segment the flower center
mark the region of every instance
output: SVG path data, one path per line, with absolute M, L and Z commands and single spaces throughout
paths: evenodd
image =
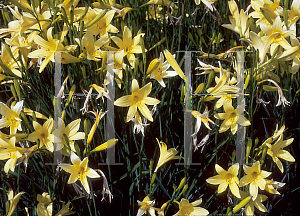
M 84 167 L 80 167 L 78 173 L 79 175 L 83 174 L 84 170 Z
M 180 215 L 185 216 L 189 216 L 193 211 L 194 210 L 192 205 L 190 204 L 186 205 L 184 205 L 180 210 Z
M 251 175 L 251 177 L 254 181 L 258 176 L 258 173 L 257 172 L 253 172 Z

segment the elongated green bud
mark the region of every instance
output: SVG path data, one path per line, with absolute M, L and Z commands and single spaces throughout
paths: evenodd
M 18 98 L 19 101 L 21 101 L 21 97 L 20 86 L 17 80 L 18 79 L 14 79 L 14 87 L 16 91 Z
M 273 25 L 273 22 L 269 15 L 265 10 L 261 10 L 261 12 L 270 24 Z
M 248 88 L 247 87 L 249 83 L 250 79 L 250 75 L 248 74 L 245 80 L 244 89 L 244 90 Z
M 85 137 L 87 137 L 89 133 L 90 129 L 90 123 L 89 119 L 85 119 L 84 122 L 84 129 Z
M 188 187 L 188 186 L 189 185 L 185 184 L 180 194 L 179 193 L 179 197 L 187 191 Z
M 283 10 L 283 16 L 285 25 L 287 28 L 288 29 L 289 29 L 288 20 L 288 12 L 287 7 L 284 7 Z
M 236 156 L 236 152 L 234 150 L 232 153 L 232 163 L 236 162 L 235 161 Z
M 70 26 L 73 26 L 74 16 L 74 5 L 71 6 L 70 15 Z
M 68 17 L 67 19 L 67 14 L 64 7 L 61 7 L 61 12 L 63 16 L 61 16 L 63 21 L 67 24 L 70 25 L 69 22 Z
M 88 4 L 86 4 L 85 9 L 80 19 L 79 18 L 80 23 L 86 15 L 88 11 L 89 7 Z
M 149 168 L 150 172 L 154 172 L 153 171 L 154 160 L 152 158 L 150 161 Z
M 246 152 L 246 163 L 248 163 L 248 159 L 251 151 L 252 143 L 252 139 L 249 139 L 247 143 Z
M 289 0 L 284 0 L 284 7 L 288 8 L 289 4 Z
M 237 205 L 234 207 L 232 212 L 235 213 L 237 212 L 251 201 L 252 197 L 253 196 L 249 196 L 247 197 L 243 200 Z
M 207 84 L 206 85 L 206 89 L 209 87 L 214 77 L 214 71 L 212 70 L 209 75 Z
M 175 191 L 176 192 L 182 189 L 180 188 L 183 188 L 185 184 L 186 186 L 186 178 L 184 177 L 181 181 L 178 187 Z
M 192 41 L 195 46 L 197 46 L 197 45 L 191 33 L 192 32 L 188 32 L 188 36 L 191 41 Z
M 105 15 L 107 11 L 107 9 L 106 9 L 102 11 L 89 23 L 84 29 L 86 29 L 90 27 L 96 23 L 105 16 Z
M 256 147 L 259 142 L 259 139 L 257 137 L 255 140 L 255 146 L 253 147 Z
M 216 47 L 217 48 L 218 47 L 221 41 L 222 37 L 222 33 L 220 31 L 217 38 Z
M 200 28 L 197 28 L 197 32 L 200 37 L 202 36 L 202 32 Z
M 216 36 L 216 32 L 213 32 L 212 39 L 211 37 L 211 42 L 213 42 Z
M 16 101 L 17 100 L 18 100 L 15 88 L 14 89 L 14 85 L 11 85 L 11 91 Z
M 152 186 L 155 181 L 156 177 L 156 173 L 153 173 L 151 180 L 150 186 L 151 184 Z
M 267 149 L 268 149 L 266 145 L 263 150 L 262 156 L 260 162 L 261 165 L 263 165 L 265 157 L 267 153 Z
M 66 111 L 64 109 L 62 112 L 62 118 L 61 116 L 62 120 L 65 120 L 66 115 Z
M 75 83 L 74 86 L 73 84 L 69 92 L 69 97 L 68 95 L 67 101 L 64 108 L 65 110 L 69 105 L 71 100 L 76 88 L 76 87 Z

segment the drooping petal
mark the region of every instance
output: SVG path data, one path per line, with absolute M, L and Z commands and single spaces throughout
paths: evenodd
M 71 152 L 71 157 L 70 155 L 71 161 L 75 166 L 79 166 L 81 162 L 80 158 L 73 152 Z
M 291 162 L 295 162 L 295 161 L 294 157 L 287 151 L 282 149 L 278 151 L 278 155 L 277 156 L 287 161 Z
M 88 177 L 93 178 L 100 178 L 100 175 L 94 170 L 90 168 L 89 169 L 88 167 L 86 172 Z

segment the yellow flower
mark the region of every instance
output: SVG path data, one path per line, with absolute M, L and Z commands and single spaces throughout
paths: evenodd
M 116 44 L 119 48 L 119 50 L 124 50 L 124 56 L 126 55 L 129 62 L 132 67 L 134 67 L 135 57 L 134 53 L 142 53 L 142 48 L 140 44 L 139 46 L 140 41 L 140 37 L 144 35 L 144 33 L 139 34 L 132 39 L 132 34 L 130 29 L 126 26 L 124 27 L 123 36 L 123 40 L 120 38 L 116 36 L 112 36 L 111 38 Z M 114 47 L 113 50 L 115 50 Z M 147 51 L 146 48 L 145 51 Z
M 178 159 L 183 157 L 179 156 L 175 156 L 178 152 L 177 150 L 173 148 L 167 149 L 167 145 L 163 142 L 159 142 L 159 141 L 160 140 L 156 139 L 159 145 L 160 151 L 160 155 L 159 160 L 157 164 L 156 168 L 154 172 L 156 173 L 159 167 L 160 167 L 167 162 L 171 160 L 173 160 Z
M 219 185 L 218 189 L 218 193 L 221 193 L 227 189 L 228 186 L 228 184 L 231 191 L 236 197 L 240 198 L 239 188 L 238 187 L 239 181 L 237 177 L 239 169 L 239 165 L 240 164 L 236 163 L 229 168 L 228 171 L 226 171 L 221 167 L 217 164 L 215 166 L 216 172 L 217 170 L 218 175 L 208 178 L 206 181 L 211 184 L 215 185 Z
M 42 195 L 38 194 L 37 197 L 37 201 L 39 202 L 36 209 L 37 213 L 38 216 L 52 216 L 53 204 L 51 201 L 50 195 L 47 195 L 49 194 L 45 192 L 44 191 Z
M 88 167 L 87 168 L 88 163 L 88 159 L 89 158 L 85 157 L 82 162 L 79 157 L 73 152 L 71 152 L 71 161 L 73 165 L 63 164 L 58 165 L 65 171 L 69 173 L 71 173 L 71 175 L 68 181 L 68 184 L 70 184 L 74 183 L 79 179 L 81 182 L 85 190 L 88 194 L 90 194 L 90 190 L 89 185 L 87 180 L 87 176 L 91 178 L 100 178 L 100 175 L 94 170 Z
M 0 120 L 0 129 L 6 127 L 10 127 L 10 134 L 15 134 L 19 129 L 19 131 L 22 130 L 21 125 L 21 121 L 22 121 L 19 117 L 20 114 L 23 106 L 23 101 L 19 101 L 13 106 L 11 106 L 11 109 L 6 105 L 4 103 L 0 102 L 0 112 L 2 116 L 2 117 Z
M 125 7 L 121 9 L 118 9 L 114 7 L 110 7 L 118 13 L 119 14 L 115 17 L 122 17 L 123 21 L 125 19 L 125 15 L 129 12 L 133 10 L 133 9 L 129 7 Z
M 265 190 L 270 193 L 272 194 L 276 194 L 280 195 L 280 194 L 277 190 L 277 189 L 282 187 L 286 184 L 285 183 L 277 182 L 278 181 L 273 181 L 273 179 L 269 180 L 266 180 Z
M 263 42 L 267 42 L 266 41 L 271 43 L 270 52 L 271 55 L 273 55 L 274 51 L 278 45 L 282 46 L 285 49 L 289 49 L 292 47 L 291 46 L 285 38 L 286 38 L 292 35 L 292 30 L 288 30 L 281 20 L 280 16 L 277 16 L 271 28 L 269 25 L 262 23 L 260 26 L 261 30 L 267 35 L 265 36 L 263 36 L 262 39 Z
M 207 106 L 205 110 L 203 113 L 204 114 L 202 114 L 197 111 L 192 111 L 192 114 L 197 120 L 195 128 L 195 134 L 197 134 L 201 126 L 201 122 L 203 122 L 207 129 L 208 128 L 210 131 L 211 129 L 208 122 L 212 122 L 210 123 L 215 124 L 212 120 L 208 118 L 209 112 Z
M 274 145 L 267 143 L 266 144 L 268 147 L 267 154 L 272 157 L 273 161 L 275 162 L 282 173 L 283 173 L 284 169 L 282 164 L 279 158 L 281 158 L 287 161 L 291 162 L 295 162 L 295 161 L 294 157 L 287 151 L 282 149 L 285 147 L 286 147 L 292 143 L 294 139 L 292 138 L 283 141 L 283 136 L 282 134 L 278 137 L 280 138 L 276 141 Z
M 137 213 L 137 216 L 141 216 L 147 213 L 148 212 L 151 216 L 155 216 L 155 211 L 153 207 L 154 203 L 155 205 L 155 200 L 151 201 L 149 197 L 147 196 L 142 200 L 144 201 L 141 201 L 137 200 L 138 204 L 140 207 Z
M 132 84 L 132 95 L 127 95 L 120 98 L 116 100 L 114 104 L 117 106 L 124 107 L 130 106 L 127 115 L 128 116 L 134 117 L 136 115 L 137 109 L 137 107 L 142 114 L 142 115 L 150 121 L 154 121 L 153 120 L 152 116 L 149 110 L 145 104 L 151 105 L 155 105 L 159 103 L 160 103 L 160 101 L 156 99 L 148 97 L 146 97 L 150 94 L 152 87 L 152 83 L 149 83 L 140 89 L 138 83 L 136 79 L 133 79 Z M 131 119 L 127 118 L 127 122 Z
M 100 37 L 108 37 L 108 32 L 116 33 L 120 31 L 114 26 L 110 24 L 113 18 L 116 11 L 114 10 L 110 10 L 104 15 L 105 16 L 91 26 L 86 29 L 90 30 L 92 33 L 92 34 L 96 36 L 100 34 Z M 92 10 L 90 10 L 87 17 L 90 19 L 86 20 L 85 18 L 85 24 L 86 26 L 99 14 L 103 12 L 103 10 L 101 9 L 95 8 Z
M 57 151 L 62 149 L 64 150 L 63 153 L 65 152 L 66 154 L 69 150 L 69 148 L 63 136 L 64 135 L 66 135 L 68 138 L 70 149 L 70 150 L 75 152 L 74 144 L 75 142 L 73 141 L 83 139 L 85 138 L 85 133 L 83 132 L 76 132 L 79 130 L 81 119 L 78 119 L 73 121 L 69 124 L 66 127 L 64 122 L 60 117 L 59 120 L 59 124 L 58 122 L 59 127 L 53 133 L 55 137 L 53 138 L 56 139 L 56 138 L 59 139 L 55 142 L 57 145 L 55 150 Z
M 40 67 L 39 72 L 41 73 L 50 61 L 55 62 L 55 51 L 66 51 L 74 49 L 74 46 L 64 47 L 62 43 L 57 39 L 53 39 L 52 32 L 53 27 L 52 27 L 48 29 L 47 33 L 47 37 L 48 41 L 45 40 L 41 37 L 37 35 L 34 36 L 34 42 L 40 46 L 41 48 L 37 50 L 30 52 L 28 55 L 29 58 L 45 58 L 41 64 Z M 62 56 L 61 63 L 65 64 L 70 63 L 78 62 L 81 60 L 77 58 L 66 52 L 62 52 L 61 55 Z
M 56 214 L 54 215 L 57 216 L 63 216 L 68 215 L 76 213 L 71 211 L 70 211 L 69 207 L 71 203 L 69 202 L 65 205 L 63 201 L 63 206 L 61 210 Z
M 140 133 L 141 131 L 143 136 L 144 136 L 144 127 L 150 125 L 148 124 L 144 124 L 142 121 L 141 117 L 138 112 L 137 112 L 135 116 L 135 118 L 133 118 L 130 116 L 128 116 L 133 123 L 134 123 L 133 132 L 136 134 Z
M 147 71 L 148 77 L 149 75 L 151 79 L 154 79 L 158 81 L 162 87 L 166 87 L 164 82 L 163 79 L 163 78 L 167 78 L 172 77 L 178 75 L 175 71 L 167 71 L 170 66 L 170 65 L 167 60 L 164 63 L 164 59 L 163 54 L 161 51 L 160 56 L 158 60 L 157 58 L 151 61 L 148 67 Z
M 99 39 L 95 41 L 92 33 L 91 30 L 88 29 L 82 39 L 81 42 L 82 47 L 84 48 L 86 52 L 81 53 L 79 57 L 82 58 L 86 58 L 90 60 L 99 61 L 103 58 L 103 53 L 100 49 L 102 46 L 110 44 L 109 43 L 109 38 L 107 37 L 102 37 Z M 77 37 L 76 39 L 75 39 L 79 45 L 80 43 L 80 41 Z
M 266 195 L 258 194 L 256 198 L 255 199 L 251 199 L 249 203 L 245 206 L 245 215 L 250 216 L 250 215 L 254 215 L 254 205 L 259 211 L 266 212 L 267 212 L 267 210 L 265 206 L 261 203 L 264 202 L 268 197 Z M 249 192 L 240 191 L 241 196 L 240 200 L 243 200 L 249 196 L 250 196 Z
M 95 117 L 95 121 L 88 135 L 87 142 L 87 146 L 88 146 L 92 139 L 97 128 L 99 123 L 102 118 L 106 113 L 107 111 L 106 112 L 102 112 L 102 110 L 98 111 L 98 109 L 95 113 L 94 111 L 89 111 L 89 113 L 92 113 Z
M 248 38 L 249 36 L 249 25 L 247 25 L 247 22 L 248 18 L 243 9 L 239 12 L 238 7 L 235 1 L 233 0 L 228 2 L 229 6 L 232 16 L 229 16 L 229 17 L 231 24 L 223 24 L 222 26 L 236 32 L 237 33 L 241 36 Z
M 15 193 L 13 191 L 10 187 L 8 195 L 8 199 L 10 202 L 9 210 L 7 214 L 7 216 L 11 216 L 13 213 L 18 203 L 20 198 L 25 192 L 21 192 L 14 196 L 13 194 Z
M 40 148 L 44 146 L 50 151 L 53 152 L 54 150 L 53 141 L 54 143 L 54 135 L 52 134 L 51 133 L 53 129 L 53 125 L 54 123 L 52 118 L 50 118 L 41 126 L 38 122 L 34 121 L 33 122 L 33 126 L 35 130 L 34 132 L 29 135 L 27 139 L 32 142 L 36 142 L 38 138 L 40 141 Z
M 1 54 L 0 58 L 3 64 L 15 75 L 19 77 L 22 77 L 22 75 L 20 71 L 16 68 L 20 68 L 19 67 L 17 63 L 11 56 L 5 46 L 5 44 L 2 44 L 1 49 Z M 18 51 L 17 47 L 11 47 L 11 52 L 14 58 L 17 59 L 18 57 Z M 0 66 L 0 73 L 5 72 L 4 68 Z M 11 74 L 6 74 L 9 75 Z
M 22 157 L 22 155 L 19 151 L 17 147 L 15 147 L 16 137 L 11 137 L 9 141 L 10 142 L 3 141 L 5 140 L 0 139 L 0 160 L 10 159 L 5 163 L 4 170 L 6 174 L 7 174 L 10 169 L 13 173 L 14 172 L 16 163 L 18 158 Z
M 172 216 L 195 216 L 202 215 L 200 216 L 208 215 L 209 213 L 206 209 L 199 207 L 194 207 L 199 205 L 202 203 L 202 199 L 200 199 L 191 203 L 189 203 L 189 200 L 182 198 L 179 205 L 179 212 L 178 212 Z
M 220 113 L 213 115 L 218 119 L 225 119 L 220 127 L 219 132 L 220 133 L 227 131 L 230 127 L 231 129 L 232 134 L 235 134 L 237 130 L 238 125 L 236 124 L 239 124 L 243 126 L 247 126 L 251 125 L 249 121 L 242 115 L 241 114 L 243 111 L 244 107 L 243 105 L 239 105 L 236 110 L 230 104 L 226 103 L 224 103 L 224 107 L 225 113 Z
M 271 173 L 271 172 L 264 171 L 260 169 L 260 162 L 258 161 L 251 167 L 246 166 L 244 163 L 243 168 L 246 175 L 240 179 L 240 187 L 242 187 L 249 184 L 250 182 L 250 189 L 249 187 L 250 195 L 254 197 L 252 197 L 253 201 L 257 198 L 258 192 L 258 187 L 262 190 L 264 190 L 265 189 L 266 181 L 264 178 L 268 177 Z

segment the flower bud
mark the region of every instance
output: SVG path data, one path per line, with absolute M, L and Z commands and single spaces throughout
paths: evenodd
M 252 196 L 249 196 L 247 197 L 243 200 L 237 205 L 233 208 L 233 213 L 235 213 L 239 211 L 239 210 L 250 202 L 252 198 Z
M 185 184 L 186 186 L 186 178 L 184 177 L 181 181 L 178 187 L 175 191 L 176 192 L 180 190 L 181 190 L 181 189 Z

